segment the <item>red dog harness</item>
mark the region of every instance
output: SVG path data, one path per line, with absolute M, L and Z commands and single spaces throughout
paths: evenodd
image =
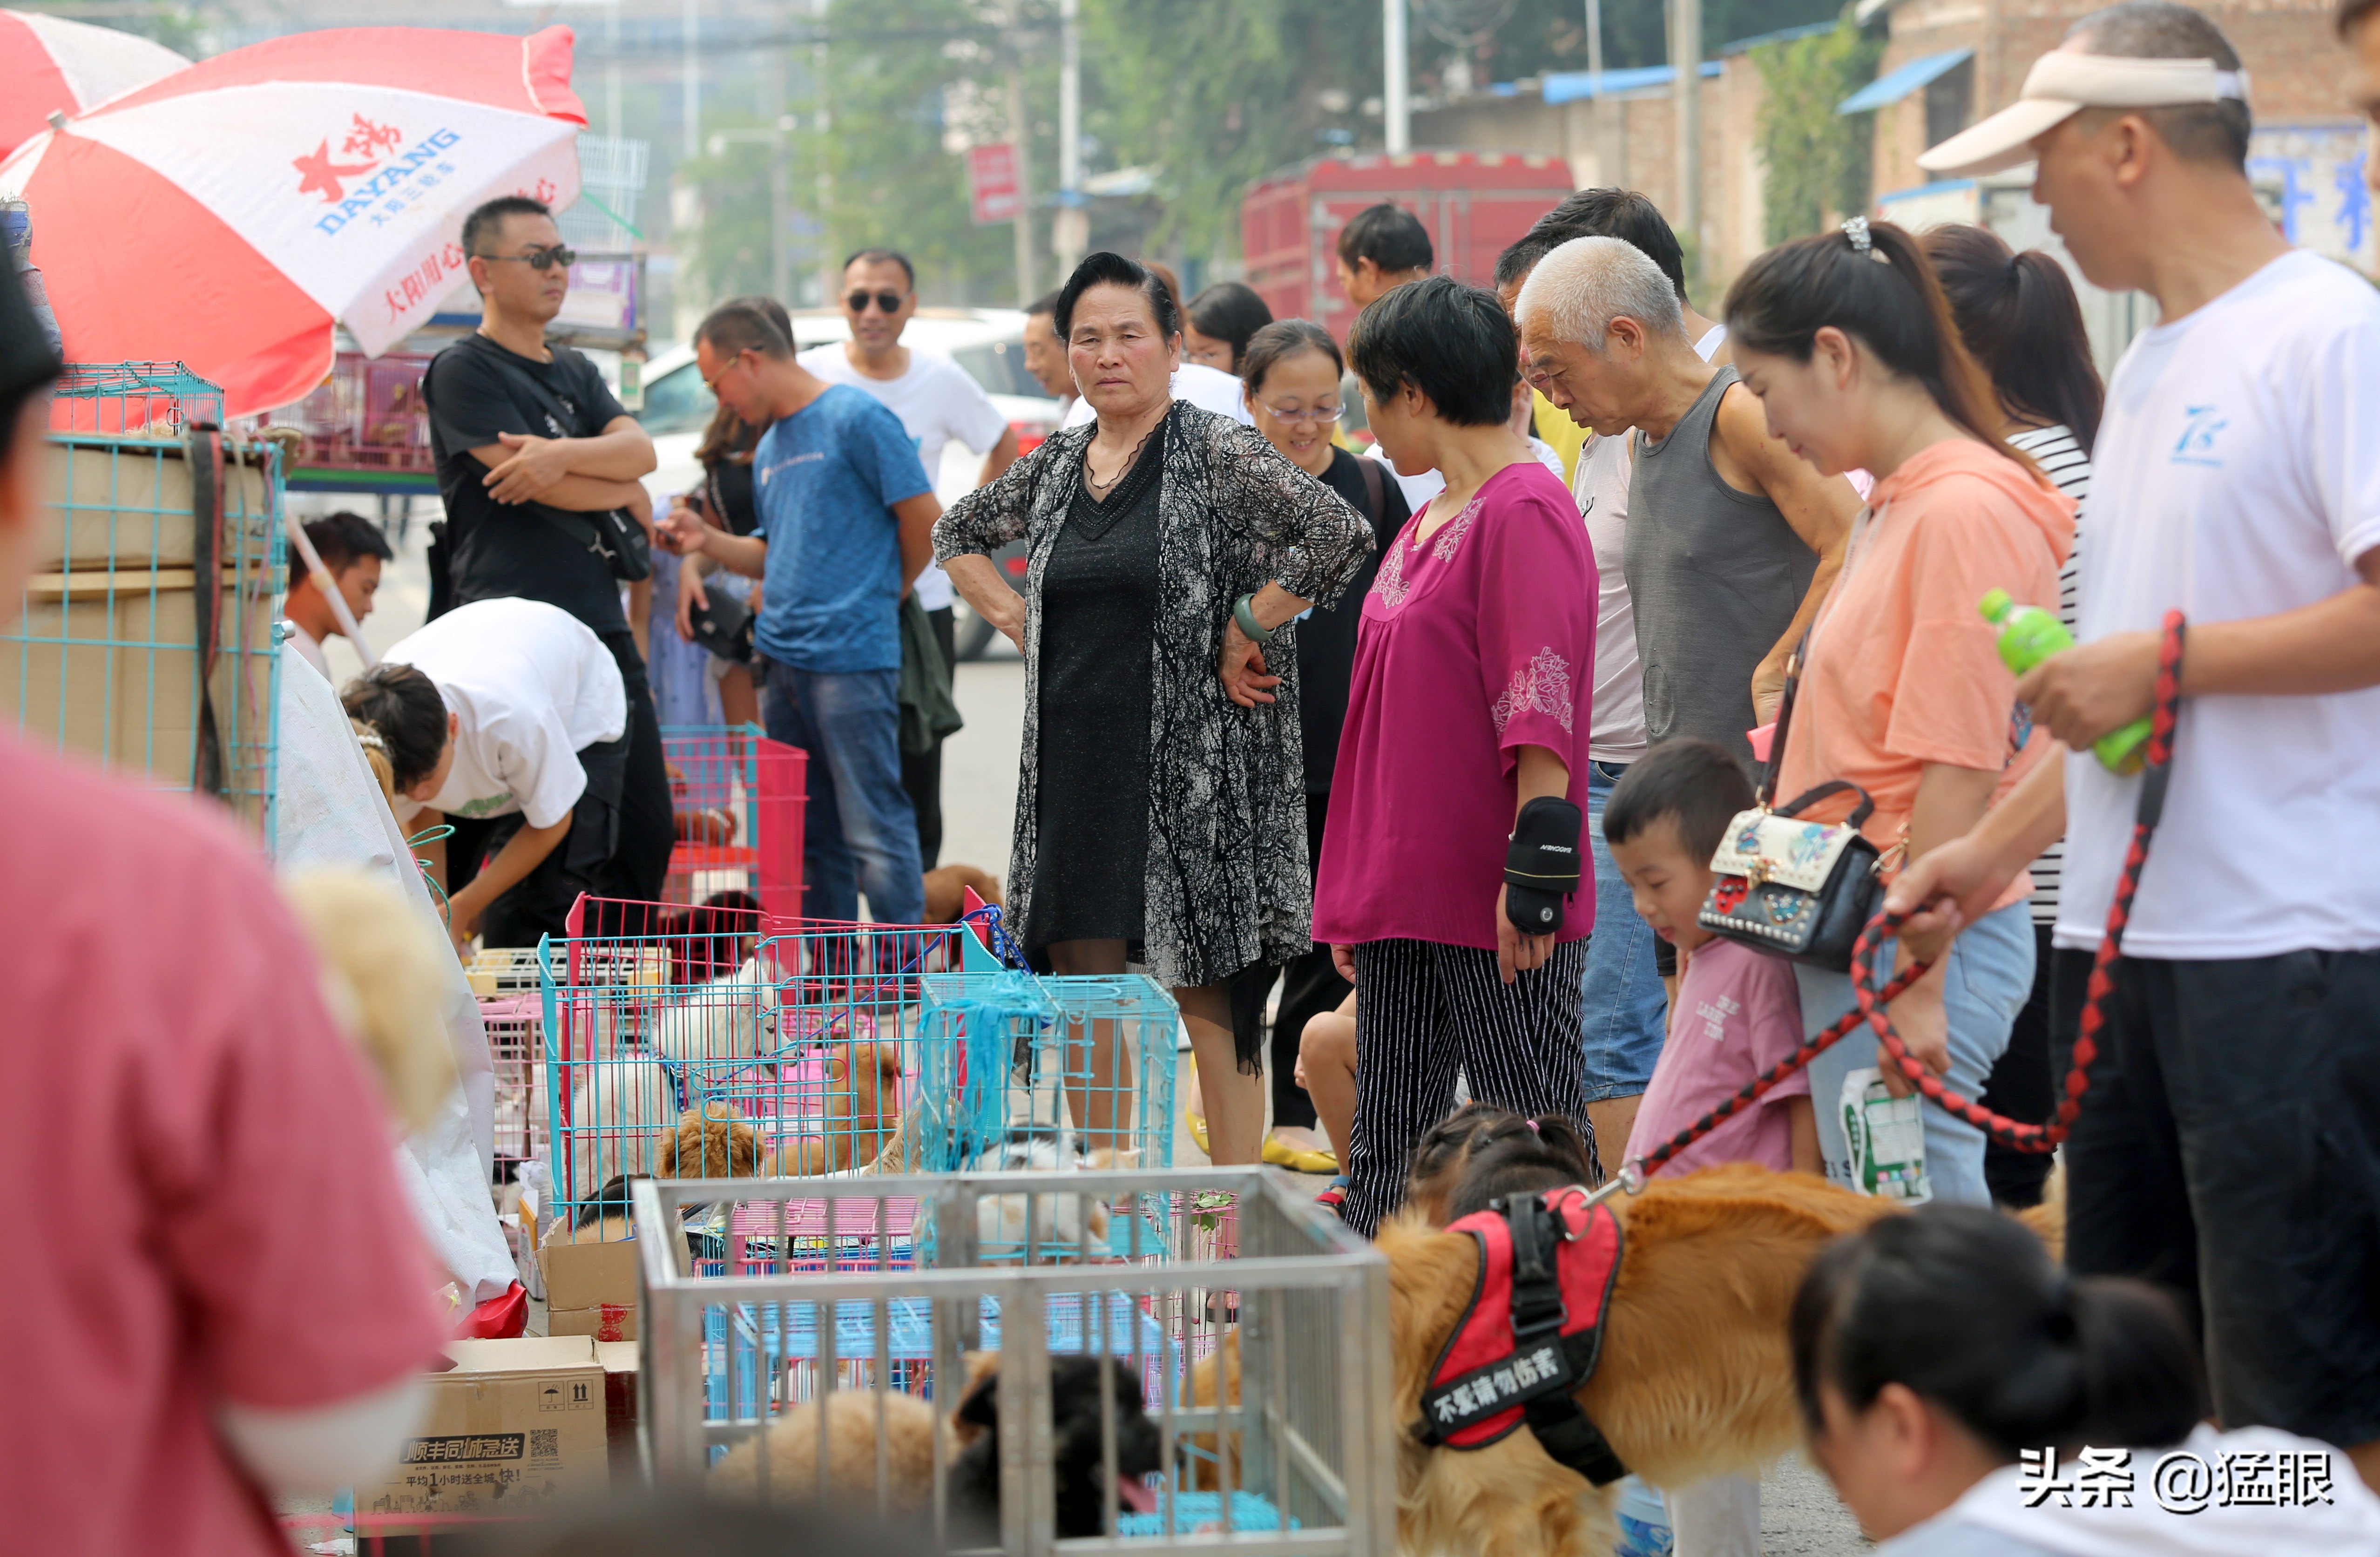
M 1550 1457 L 1602 1487 L 1627 1474 L 1625 1466 L 1573 1398 L 1597 1367 L 1604 1318 L 1623 1250 L 1621 1226 L 1609 1206 L 1588 1203 L 1586 1191 L 1575 1186 L 1537 1195 L 1514 1195 L 1450 1225 L 1479 1245 L 1479 1271 L 1472 1300 L 1438 1358 L 1422 1398 L 1423 1419 L 1411 1429 L 1421 1442 L 1474 1451 L 1501 1440 L 1526 1422 Z

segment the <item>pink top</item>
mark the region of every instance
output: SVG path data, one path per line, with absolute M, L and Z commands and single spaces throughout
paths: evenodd
M 1562 483 L 1533 459 L 1498 471 L 1463 511 L 1424 541 L 1415 540 L 1424 515 L 1414 516 L 1388 549 L 1366 597 L 1317 882 L 1313 937 L 1335 944 L 1403 938 L 1493 950 L 1496 944 L 1496 904 L 1516 806 L 1518 748 L 1548 747 L 1569 764 L 1569 799 L 1585 809 L 1598 578 L 1585 529 Z M 1581 890 L 1568 903 L 1561 942 L 1589 934 L 1595 906 L 1587 851 L 1581 846 Z
M 1799 1047 L 1803 1035 L 1796 976 L 1791 963 L 1739 943 L 1714 938 L 1691 952 L 1680 981 L 1678 1008 L 1647 1090 L 1642 1099 L 1625 1152 L 1630 1160 L 1645 1156 Z M 1660 1174 L 1669 1177 L 1720 1163 L 1748 1162 L 1780 1171 L 1792 1170 L 1791 1130 L 1783 1102 L 1791 1096 L 1809 1096 L 1807 1069 L 1792 1074 L 1748 1109 L 1733 1115 L 1665 1165 Z
M 287 1554 L 265 1498 L 233 1464 L 210 1419 L 222 1401 L 287 1412 L 329 1405 L 384 1388 L 437 1359 L 444 1330 L 431 1298 L 437 1276 L 395 1172 L 386 1108 L 352 1046 L 331 1025 L 308 949 L 253 846 L 202 804 L 148 792 L 28 748 L 9 733 L 0 743 L 0 845 L 1 1048 L 13 1103 L 0 1143 L 0 1240 L 11 1252 L 6 1295 L 11 1343 L 0 1352 L 0 1405 L 8 1425 L 0 1484 L 11 1550 L 56 1554 Z

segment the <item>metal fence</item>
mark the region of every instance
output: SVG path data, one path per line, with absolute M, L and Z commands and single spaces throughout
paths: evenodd
M 1386 1557 L 1394 1548 L 1395 1472 L 1385 1262 L 1372 1247 L 1257 1168 L 772 1181 L 640 1181 L 631 1187 L 642 1294 L 640 1424 L 655 1484 L 782 1502 L 825 1501 L 930 1520 L 939 1539 L 1018 1556 L 1229 1550 L 1269 1557 Z M 1021 1200 L 1029 1218 L 1071 1203 L 1078 1227 L 1103 1207 L 1111 1228 L 1103 1245 L 1084 1237 L 1069 1259 L 988 1264 L 976 1236 L 989 1205 Z

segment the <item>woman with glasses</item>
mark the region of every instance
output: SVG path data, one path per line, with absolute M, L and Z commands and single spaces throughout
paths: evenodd
M 1311 950 L 1294 617 L 1336 600 L 1372 546 L 1365 522 L 1323 482 L 1281 458 L 1254 431 L 1172 397 L 1170 379 L 1181 358 L 1181 322 L 1169 291 L 1140 263 L 1103 251 L 1083 261 L 1060 294 L 1052 320 L 1094 422 L 1058 432 L 991 483 L 957 501 L 935 528 L 936 553 L 970 605 L 1020 646 L 1028 676 L 1009 913 L 1027 952 L 1060 974 L 1118 974 L 1135 957 L 1178 999 L 1203 1078 L 1212 1161 L 1257 1162 L 1263 1118 L 1259 1045 L 1234 1043 L 1227 985 L 1248 967 L 1285 965 Z M 1087 1060 L 1066 1059 L 1068 1107 L 1087 1150 L 1118 1146 L 1120 1042 L 1112 1023 L 1097 1023 Z M 1021 536 L 1030 542 L 1027 592 L 1014 591 L 988 554 Z
M 1319 853 L 1353 671 L 1363 600 L 1370 588 L 1382 544 L 1403 526 L 1410 511 L 1382 462 L 1363 460 L 1331 441 L 1342 417 L 1343 359 L 1330 334 L 1312 321 L 1292 320 L 1268 324 L 1252 334 L 1240 358 L 1240 370 L 1256 427 L 1282 456 L 1335 491 L 1368 525 L 1375 541 L 1337 606 L 1318 607 L 1298 626 L 1299 721 L 1303 746 L 1306 835 L 1310 853 Z M 1309 1018 L 1339 1008 L 1353 988 L 1336 970 L 1327 945 L 1317 944 L 1281 971 L 1285 983 L 1272 1029 L 1272 1131 L 1264 1142 L 1263 1160 L 1303 1171 L 1335 1173 L 1347 1143 L 1318 1135 L 1315 1104 L 1294 1079 L 1302 1033 Z M 1232 987 L 1235 1026 L 1259 1032 L 1274 973 L 1269 967 L 1254 970 Z

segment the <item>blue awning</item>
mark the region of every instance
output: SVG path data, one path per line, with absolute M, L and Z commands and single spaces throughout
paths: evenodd
M 1550 105 L 1597 97 L 1597 77 L 1589 71 L 1546 73 L 1540 82 L 1542 100 Z M 1670 85 L 1674 79 L 1673 67 L 1665 66 L 1608 70 L 1601 74 L 1601 92 L 1605 95 Z M 1701 64 L 1699 74 L 1707 79 L 1721 75 L 1720 63 L 1710 59 Z
M 1921 90 L 1973 56 L 1974 51 L 1968 47 L 1930 55 L 1910 62 L 1874 81 L 1838 105 L 1840 116 L 1875 110 L 1894 103 Z

